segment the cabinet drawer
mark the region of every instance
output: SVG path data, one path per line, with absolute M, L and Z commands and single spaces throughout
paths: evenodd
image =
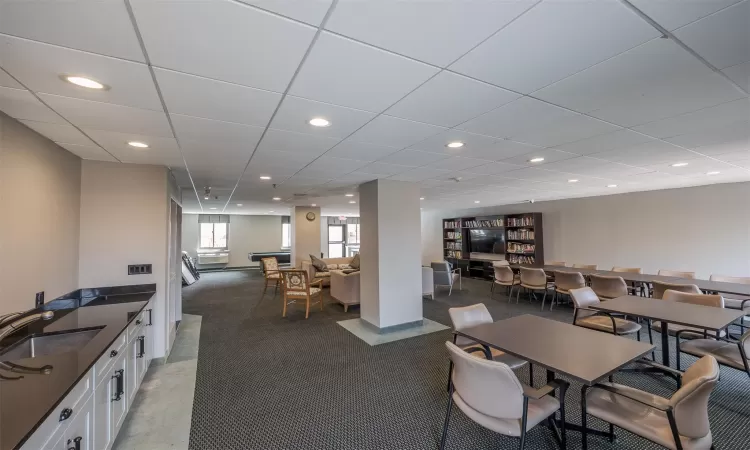
M 133 338 L 141 327 L 148 324 L 149 316 L 149 310 L 150 302 L 128 326 L 128 331 L 129 341 Z
M 125 331 L 120 334 L 112 344 L 102 355 L 96 363 L 94 367 L 95 377 L 95 383 L 97 387 L 103 380 L 101 374 L 105 374 L 118 357 L 126 352 L 126 346 L 129 332 Z

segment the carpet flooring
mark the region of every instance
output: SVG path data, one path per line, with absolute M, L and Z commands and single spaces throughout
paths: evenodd
M 444 342 L 452 338 L 449 330 L 371 347 L 335 322 L 359 316 L 357 307 L 347 313 L 327 296 L 324 311 L 312 307 L 309 320 L 304 320 L 304 307 L 291 306 L 287 318 L 281 318 L 281 301 L 271 293 L 261 298 L 263 278 L 255 271 L 204 273 L 199 281 L 183 290 L 183 312 L 203 316 L 189 447 L 196 450 L 302 449 L 437 449 L 447 404 L 446 388 L 448 360 Z M 716 449 L 750 449 L 750 380 L 745 373 L 723 367 L 720 381 L 710 400 L 709 413 Z M 424 300 L 424 317 L 451 326 L 447 308 L 484 302 L 496 320 L 529 313 L 569 322 L 573 311 L 567 306 L 541 312 L 539 302 L 529 303 L 523 295 L 519 304 L 509 303 L 504 295 L 489 296 L 490 282 L 464 279 L 463 289 L 447 297 L 447 291 L 439 290 L 435 300 Z M 454 407 L 446 449 L 517 449 L 519 440 L 502 436 L 478 426 Z M 670 379 L 642 374 L 616 374 L 615 381 L 669 397 L 676 388 Z M 615 444 L 601 437 L 589 437 L 590 449 L 655 449 L 660 447 L 618 428 Z M 526 449 L 558 449 L 551 431 L 540 425 L 529 432 Z M 580 383 L 572 382 L 567 397 L 568 421 L 580 424 Z M 580 433 L 568 432 L 568 448 L 581 448 Z M 535 370 L 537 387 L 545 383 L 544 370 Z M 605 424 L 590 418 L 589 425 L 605 430 Z M 518 371 L 520 380 L 528 381 L 528 368 Z M 695 359 L 683 356 L 683 368 Z

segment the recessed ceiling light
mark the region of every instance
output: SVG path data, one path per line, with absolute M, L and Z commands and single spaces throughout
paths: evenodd
M 348 202 L 351 204 L 355 204 L 356 202 L 357 201 L 352 201 L 354 200 Z
M 720 171 L 709 171 L 711 172 L 707 172 L 706 175 L 713 176 L 711 175 L 716 175 L 720 174 Z
M 209 200 L 209 196 L 204 196 L 204 200 Z
M 576 183 L 580 181 L 577 179 L 569 179 L 568 182 L 571 183 Z
M 269 213 L 272 213 L 276 211 L 270 210 Z
M 131 141 L 127 143 L 129 144 L 127 145 L 138 148 L 149 148 L 149 145 L 145 143 L 137 141 Z
M 347 197 L 352 197 L 355 195 L 351 193 L 348 193 L 344 195 Z
M 675 163 L 670 166 L 674 167 L 683 167 L 688 165 L 688 163 L 686 162 L 682 162 L 678 163 Z
M 325 119 L 320 117 L 316 117 L 316 118 L 311 119 L 308 123 L 313 126 L 318 127 L 326 127 L 330 126 L 330 122 L 329 121 Z
M 92 89 L 100 90 L 107 89 L 107 86 L 101 83 L 89 78 L 78 76 L 66 76 L 61 76 L 64 80 L 81 87 Z
M 244 205 L 241 203 L 237 203 L 238 208 L 239 207 L 242 207 Z
M 270 180 L 271 178 L 270 176 L 263 175 L 259 177 L 261 180 Z
M 314 204 L 311 204 L 312 207 L 316 207 L 317 205 L 313 203 Z
M 617 184 L 610 184 L 606 186 L 609 188 L 616 188 L 617 186 Z
M 218 208 L 214 207 L 211 207 L 208 209 L 212 210 L 216 210 Z
M 426 198 L 424 197 L 420 197 L 420 200 L 424 200 Z
M 481 203 L 479 202 L 481 201 L 477 200 L 473 202 L 476 204 Z
M 459 141 L 453 141 L 455 142 L 451 142 L 446 145 L 449 148 L 460 148 L 464 146 L 465 145 L 463 142 Z
M 273 200 L 275 201 L 279 201 L 282 199 L 279 197 L 273 197 Z
M 529 162 L 534 163 L 541 162 L 545 160 L 545 158 L 541 157 L 537 157 L 530 159 Z

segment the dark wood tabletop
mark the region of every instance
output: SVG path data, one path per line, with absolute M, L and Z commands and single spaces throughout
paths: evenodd
M 522 315 L 489 324 L 485 324 L 454 332 L 486 345 L 503 351 L 555 372 L 564 374 L 588 385 L 592 385 L 615 372 L 622 367 L 651 351 L 653 346 L 649 344 L 532 315 Z
M 726 328 L 730 324 L 745 314 L 739 310 L 706 306 L 635 296 L 624 296 L 589 306 L 590 308 L 610 312 L 620 313 L 631 316 L 636 316 L 676 324 L 690 326 L 716 331 Z

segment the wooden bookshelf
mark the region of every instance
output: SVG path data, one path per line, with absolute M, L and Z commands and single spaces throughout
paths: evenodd
M 543 228 L 542 213 L 525 213 L 527 214 L 508 215 L 505 217 L 506 223 L 506 259 L 509 263 L 532 264 L 544 265 Z

